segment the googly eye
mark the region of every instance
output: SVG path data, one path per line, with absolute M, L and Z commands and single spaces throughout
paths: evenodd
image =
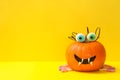
M 95 33 L 92 32 L 88 34 L 87 37 L 88 41 L 95 41 L 96 40 L 96 36 Z
M 76 40 L 79 42 L 84 42 L 85 40 L 85 36 L 81 33 L 80 33 L 76 35 Z

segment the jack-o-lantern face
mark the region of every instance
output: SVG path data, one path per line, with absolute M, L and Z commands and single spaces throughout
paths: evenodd
M 70 45 L 67 50 L 66 56 L 68 64 L 73 70 L 82 71 L 93 71 L 98 70 L 103 66 L 106 56 L 105 50 L 103 45 L 97 41 L 96 41 L 98 38 L 100 34 L 100 30 L 98 27 L 95 32 L 96 33 L 89 33 L 88 27 L 87 29 L 88 33 L 85 37 L 83 34 L 79 33 L 72 33 L 76 35 L 72 35 L 71 37 L 68 37 L 72 39 L 76 41 Z M 99 29 L 99 33 L 97 38 L 96 36 L 97 32 Z

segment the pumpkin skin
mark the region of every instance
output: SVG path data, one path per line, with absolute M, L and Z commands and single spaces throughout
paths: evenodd
M 89 42 L 85 43 L 81 43 L 76 41 L 70 45 L 67 50 L 66 55 L 67 62 L 70 67 L 74 70 L 79 71 L 96 71 L 100 69 L 104 64 L 106 56 L 106 54 L 105 49 L 103 45 L 97 41 Z M 80 65 L 79 62 L 75 57 L 76 56 L 82 59 L 83 59 L 84 64 L 81 63 Z M 88 63 L 86 60 L 88 60 L 88 57 L 90 59 Z M 92 60 L 93 58 L 94 56 L 94 60 Z

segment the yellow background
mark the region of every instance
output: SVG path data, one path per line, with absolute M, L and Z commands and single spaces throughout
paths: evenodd
M 112 79 L 119 80 L 120 68 L 120 52 L 119 48 L 120 42 L 119 44 L 120 38 L 120 0 L 0 0 L 0 80 L 82 80 L 94 80 L 98 79 L 99 80 L 103 80 Z M 73 32 L 81 32 L 85 34 L 86 33 L 86 29 L 87 25 L 89 27 L 90 31 L 95 31 L 96 27 L 98 26 L 102 28 L 101 35 L 99 41 L 105 46 L 107 54 L 106 64 L 112 65 L 116 68 L 116 72 L 111 73 L 109 72 L 100 72 L 102 71 L 94 72 L 77 72 L 73 71 L 66 73 L 62 73 L 58 71 L 58 67 L 61 65 L 66 64 L 65 55 L 66 49 L 69 44 L 73 42 L 73 41 L 68 39 L 67 37 L 72 34 L 70 33 Z
M 80 72 L 72 71 L 64 73 L 63 73 L 59 71 L 58 70 L 58 66 L 66 62 L 53 61 L 55 62 L 52 61 L 38 62 L 33 61 L 35 62 L 0 62 L 0 80 L 114 80 L 112 79 L 117 80 L 119 80 L 120 74 L 120 62 L 109 62 L 106 64 L 114 65 L 116 68 L 117 69 L 116 72 L 107 72 L 103 71 L 89 72 Z
M 120 38 L 120 0 L 0 0 L 0 60 L 3 61 L 39 61 L 51 61 L 49 60 L 58 61 L 64 61 L 65 59 L 65 54 L 67 46 L 74 41 L 72 41 L 67 38 L 73 31 L 78 32 L 86 33 L 86 26 L 89 26 L 90 31 L 95 31 L 95 30 L 97 26 L 101 27 L 102 31 L 101 32 L 101 36 L 99 40 L 105 46 L 107 53 L 107 60 L 110 61 L 119 61 L 120 59 L 119 57 L 120 55 L 119 47 L 120 43 L 119 44 Z

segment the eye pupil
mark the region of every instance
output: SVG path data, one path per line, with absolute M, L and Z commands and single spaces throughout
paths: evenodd
M 89 33 L 87 36 L 87 39 L 90 41 L 95 41 L 96 40 L 96 36 L 95 33 L 91 33 L 93 32 Z
M 92 36 L 89 38 L 93 39 L 95 37 Z
M 79 37 L 79 39 L 82 39 L 82 37 Z
M 84 42 L 85 41 L 85 37 L 82 33 L 78 33 L 76 36 L 76 40 L 79 42 Z

